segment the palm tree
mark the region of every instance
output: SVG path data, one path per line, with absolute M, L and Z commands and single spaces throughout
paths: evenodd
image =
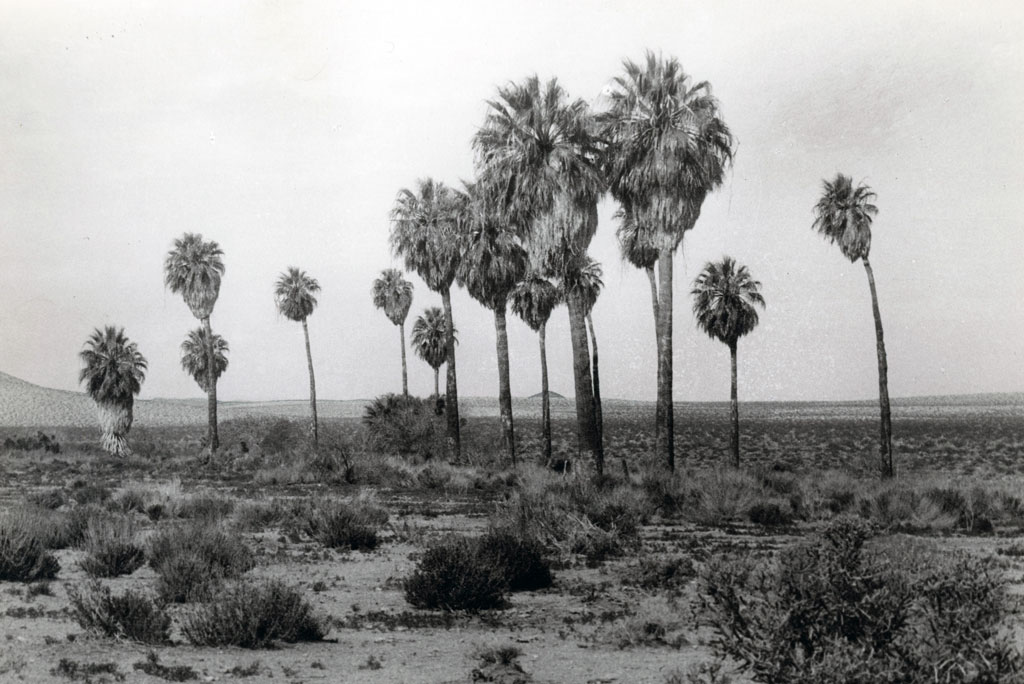
M 539 335 L 542 390 L 542 436 L 544 444 L 545 463 L 550 465 L 552 460 L 551 420 L 549 387 L 546 350 L 546 326 L 552 311 L 562 300 L 561 294 L 555 285 L 535 272 L 531 272 L 517 284 L 510 294 L 511 308 L 525 323 Z
M 97 404 L 98 416 L 102 432 L 102 447 L 112 455 L 120 457 L 130 455 L 128 436 L 133 420 L 133 408 L 134 398 L 140 391 L 147 367 L 147 361 L 138 350 L 137 345 L 125 336 L 123 328 L 108 326 L 101 330 L 97 328 L 87 340 L 80 356 L 84 364 L 79 376 L 79 382 L 86 384 L 86 392 Z
M 854 188 L 851 178 L 839 173 L 832 182 L 824 181 L 822 195 L 815 207 L 815 219 L 813 227 L 831 243 L 838 245 L 842 253 L 854 264 L 860 258 L 866 271 L 870 290 L 875 327 L 879 383 L 879 398 L 881 418 L 880 435 L 880 452 L 881 470 L 884 477 L 892 477 L 894 473 L 890 405 L 888 392 L 887 361 L 881 320 L 873 271 L 869 261 L 872 220 L 879 210 L 871 201 L 877 196 L 867 185 L 861 184 Z
M 210 317 L 218 296 L 225 267 L 222 260 L 223 252 L 215 241 L 204 242 L 201 234 L 187 233 L 175 241 L 165 260 L 165 285 L 173 293 L 181 295 L 195 318 L 201 321 L 209 343 L 213 340 Z M 209 360 L 207 365 L 208 425 L 207 443 L 212 453 L 219 445 L 217 418 L 217 403 L 215 370 L 215 353 L 210 345 L 207 350 Z
M 510 225 L 503 220 L 503 216 L 492 212 L 480 196 L 478 186 L 470 184 L 461 195 L 463 208 L 462 238 L 464 249 L 457 274 L 458 279 L 472 297 L 494 313 L 499 383 L 499 403 L 504 447 L 512 465 L 516 466 L 516 457 L 512 408 L 506 314 L 509 294 L 525 274 L 527 259 L 526 252 Z
M 759 319 L 756 306 L 765 307 L 765 301 L 760 292 L 761 283 L 753 279 L 746 266 L 740 266 L 730 257 L 726 256 L 719 262 L 708 262 L 695 280 L 691 293 L 694 298 L 693 309 L 699 327 L 710 336 L 728 345 L 731 358 L 731 414 L 732 432 L 730 446 L 735 468 L 739 466 L 739 421 L 737 387 L 737 348 L 739 338 L 749 333 L 757 326 Z
M 181 366 L 196 382 L 205 393 L 208 389 L 208 378 L 207 371 L 209 343 L 206 337 L 205 328 L 199 327 L 188 333 L 186 338 L 181 345 Z M 214 352 L 214 376 L 217 380 L 228 367 L 229 344 L 220 335 L 214 334 L 212 344 Z
M 578 267 L 597 228 L 597 202 L 605 188 L 599 163 L 599 144 L 592 115 L 583 99 L 571 100 L 554 78 L 542 86 L 537 76 L 499 88 L 497 97 L 490 102 L 484 124 L 474 137 L 477 170 L 483 194 L 495 214 L 524 238 L 531 267 L 545 277 L 561 280 Z M 599 475 L 603 470 L 603 454 L 595 420 L 592 382 L 583 302 L 573 293 L 567 299 L 573 355 L 579 452 L 591 458 Z
M 694 84 L 674 57 L 666 60 L 648 51 L 644 65 L 624 60 L 624 74 L 614 79 L 609 112 L 603 117 L 607 139 L 606 172 L 612 194 L 620 203 L 627 218 L 638 223 L 658 253 L 658 409 L 655 451 L 674 470 L 674 427 L 672 397 L 672 307 L 673 258 L 686 232 L 694 227 L 707 193 L 720 186 L 732 159 L 733 137 L 720 117 L 718 105 L 707 82 Z
M 394 256 L 403 258 L 406 269 L 417 273 L 430 290 L 441 294 L 448 337 L 446 344 L 446 398 L 445 407 L 449 453 L 450 459 L 457 460 L 461 457 L 460 429 L 455 352 L 454 325 L 451 304 L 450 291 L 461 256 L 457 227 L 457 198 L 453 191 L 442 183 L 427 179 L 418 181 L 415 193 L 405 188 L 399 192 L 391 213 L 392 225 L 390 240 Z
M 373 303 L 376 308 L 383 310 L 391 322 L 400 328 L 402 368 L 402 381 L 403 395 L 408 397 L 408 384 L 404 324 L 412 303 L 413 295 L 413 284 L 405 279 L 399 269 L 389 268 L 381 271 L 381 275 L 373 281 L 372 292 Z
M 447 356 L 447 348 L 448 330 L 443 310 L 438 307 L 429 307 L 415 320 L 412 330 L 412 344 L 417 355 L 429 364 L 434 371 L 434 396 L 439 398 L 439 367 L 445 363 Z
M 317 305 L 317 295 L 321 289 L 317 281 L 302 270 L 290 266 L 286 271 L 281 273 L 275 283 L 274 290 L 275 302 L 280 313 L 290 320 L 302 323 L 304 335 L 309 377 L 311 420 L 311 424 L 314 446 L 318 446 L 318 423 L 315 380 L 310 344 L 307 320 Z
M 598 347 L 592 317 L 592 310 L 603 287 L 602 268 L 598 262 L 588 256 L 580 263 L 579 268 L 563 281 L 563 287 L 569 290 L 575 290 L 583 304 L 586 322 L 590 335 L 592 362 L 592 379 L 595 420 L 597 424 L 598 435 L 603 446 L 603 414 L 601 402 L 598 357 Z

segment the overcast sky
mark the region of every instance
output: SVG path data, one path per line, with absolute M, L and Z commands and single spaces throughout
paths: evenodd
M 221 243 L 227 270 L 211 325 L 231 344 L 230 367 L 218 386 L 223 400 L 303 398 L 308 389 L 301 326 L 277 315 L 271 289 L 278 272 L 294 264 L 319 279 L 324 291 L 309 326 L 320 398 L 360 398 L 401 389 L 398 330 L 370 302 L 370 283 L 383 267 L 402 266 L 390 255 L 388 214 L 397 191 L 425 175 L 453 184 L 472 175 L 471 140 L 498 85 L 534 74 L 558 78 L 571 95 L 593 101 L 628 57 L 638 61 L 647 47 L 677 57 L 695 79 L 710 81 L 738 144 L 734 168 L 686 239 L 676 265 L 675 399 L 720 401 L 729 397 L 728 350 L 696 330 L 688 292 L 704 262 L 732 254 L 762 282 L 768 310 L 739 349 L 741 399 L 756 400 L 860 399 L 878 396 L 874 335 L 866 273 L 810 230 L 822 180 L 840 171 L 870 185 L 878 194 L 871 255 L 885 329 L 892 396 L 1024 390 L 1024 192 L 1024 5 L 1018 2 L 626 2 L 185 2 L 0 0 L 0 370 L 45 386 L 76 390 L 80 346 L 95 326 L 122 325 L 150 361 L 142 398 L 202 396 L 178 363 L 178 345 L 195 322 L 181 298 L 164 290 L 162 264 L 173 239 L 190 230 Z M 595 309 L 604 396 L 655 399 L 655 344 L 647 278 L 618 259 L 612 200 L 606 199 L 591 254 L 604 264 L 606 289 Z M 460 291 L 453 296 L 461 394 L 495 395 L 497 386 L 493 316 Z M 509 318 L 513 394 L 539 392 L 538 339 L 523 323 Z M 573 391 L 567 314 L 555 312 L 548 336 L 551 388 L 568 396 Z M 410 390 L 423 396 L 432 390 L 432 370 L 409 352 Z M 416 290 L 409 320 L 441 300 L 412 275 Z

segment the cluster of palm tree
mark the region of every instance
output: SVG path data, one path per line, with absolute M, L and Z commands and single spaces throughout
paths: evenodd
M 594 112 L 583 99 L 572 99 L 555 78 L 543 83 L 535 76 L 499 88 L 473 141 L 475 178 L 456 189 L 428 178 L 399 192 L 391 212 L 391 250 L 442 300 L 442 307 L 427 308 L 413 324 L 413 349 L 435 371 L 435 396 L 439 393 L 439 366 L 446 365 L 445 409 L 450 457 L 457 461 L 462 457 L 451 289 L 459 285 L 494 315 L 503 444 L 511 464 L 516 463 L 507 327 L 508 307 L 539 335 L 541 359 L 544 458 L 551 460 L 551 428 L 545 329 L 556 306 L 566 304 L 572 351 L 579 455 L 604 472 L 603 424 L 597 342 L 591 313 L 603 287 L 601 266 L 586 252 L 597 229 L 597 203 L 608 192 L 618 203 L 618 239 L 623 260 L 646 272 L 650 285 L 657 358 L 655 455 L 672 470 L 675 466 L 673 398 L 673 262 L 687 232 L 694 228 L 706 197 L 721 185 L 733 159 L 734 140 L 707 82 L 695 83 L 676 60 L 648 52 L 643 62 L 623 61 L 624 73 L 613 80 L 602 112 Z M 227 367 L 228 342 L 211 330 L 210 320 L 225 270 L 219 245 L 192 232 L 176 239 L 165 260 L 165 285 L 182 298 L 202 326 L 189 332 L 181 347 L 181 364 L 208 396 L 208 447 L 218 449 L 216 382 Z M 862 260 L 869 280 L 877 339 L 881 425 L 880 455 L 883 474 L 893 474 L 891 427 L 885 349 L 873 273 L 869 261 L 871 220 L 877 213 L 871 189 L 840 174 L 825 183 L 812 225 L 853 262 Z M 693 308 L 699 328 L 729 347 L 731 359 L 732 462 L 739 464 L 737 341 L 755 328 L 765 301 L 749 270 L 728 256 L 707 264 L 692 285 Z M 113 453 L 126 454 L 133 400 L 144 378 L 147 362 L 120 329 L 96 330 L 86 343 L 81 380 L 99 407 L 104 446 Z M 312 438 L 319 441 L 315 382 L 307 321 L 317 305 L 318 282 L 300 269 L 290 267 L 275 281 L 274 296 L 280 314 L 303 325 L 309 375 Z M 403 394 L 408 395 L 405 329 L 414 289 L 398 269 L 384 269 L 372 285 L 372 301 L 400 330 Z

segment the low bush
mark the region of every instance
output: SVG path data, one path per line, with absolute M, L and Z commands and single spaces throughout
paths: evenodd
M 535 540 L 521 536 L 508 529 L 491 529 L 476 541 L 477 551 L 480 562 L 497 570 L 501 575 L 508 590 L 513 592 L 534 590 L 549 587 L 553 583 L 549 564 L 544 559 L 542 546 Z
M 32 582 L 54 578 L 60 570 L 59 562 L 48 550 L 45 536 L 41 534 L 34 519 L 23 512 L 5 513 L 0 519 L 0 581 L 9 581 Z
M 177 511 L 177 517 L 181 518 L 207 522 L 213 522 L 221 520 L 231 514 L 234 509 L 235 504 L 234 500 L 206 492 L 192 494 L 184 499 L 179 505 Z
M 191 681 L 199 678 L 198 673 L 191 667 L 184 665 L 166 665 L 160 662 L 159 656 L 153 650 L 147 654 L 146 660 L 133 663 L 133 669 L 166 681 L 179 682 Z
M 482 561 L 475 541 L 463 538 L 449 538 L 427 549 L 420 560 L 413 574 L 404 581 L 405 598 L 413 607 L 431 609 L 476 611 L 505 607 L 504 595 L 506 584 L 504 574 Z
M 433 410 L 429 403 L 419 398 L 392 394 L 386 394 L 377 397 L 366 407 L 362 421 L 367 430 L 368 441 L 371 448 L 384 454 L 412 455 L 427 459 L 446 454 L 442 419 Z
M 55 435 L 48 435 L 38 430 L 34 437 L 27 437 L 5 438 L 3 442 L 3 448 L 8 450 L 31 451 L 41 450 L 50 453 L 58 454 L 61 453 L 61 446 Z
M 967 556 L 939 556 L 903 544 L 884 553 L 868 551 L 865 546 L 871 530 L 868 522 L 841 518 L 828 526 L 819 537 L 781 552 L 773 566 L 743 557 L 720 557 L 709 562 L 702 576 L 703 618 L 717 635 L 711 644 L 719 656 L 734 658 L 758 681 L 785 684 L 789 682 L 992 682 L 1020 681 L 1024 663 L 1005 631 L 1006 610 L 1003 581 L 989 563 Z
M 147 596 L 130 590 L 121 595 L 113 595 L 109 588 L 94 580 L 82 588 L 67 586 L 67 593 L 71 603 L 73 616 L 81 627 L 90 631 L 111 637 L 128 639 L 149 644 L 162 644 L 169 641 L 171 620 L 162 603 L 155 602 Z
M 105 486 L 99 485 L 91 484 L 83 480 L 77 480 L 72 483 L 69 495 L 72 500 L 79 505 L 96 504 L 104 504 L 111 496 L 111 490 Z
M 754 477 L 746 472 L 730 468 L 717 470 L 707 473 L 702 473 L 692 485 L 693 489 L 684 510 L 684 515 L 699 523 L 707 525 L 718 525 L 747 517 L 749 509 L 761 496 L 760 485 Z
M 223 580 L 236 578 L 253 567 L 255 563 L 252 553 L 243 541 L 237 536 L 220 527 L 208 527 L 199 523 L 187 523 L 160 530 L 149 539 L 149 563 L 157 572 L 156 590 L 159 596 L 167 602 L 182 603 L 208 599 Z
M 326 624 L 314 615 L 310 605 L 297 590 L 278 581 L 269 581 L 259 584 L 239 584 L 225 591 L 209 603 L 201 605 L 186 616 L 182 624 L 182 631 L 188 642 L 198 646 L 234 646 L 253 649 L 271 647 L 276 642 L 320 641 L 327 634 Z
M 777 501 L 770 500 L 768 501 L 759 501 L 751 506 L 747 513 L 749 520 L 755 524 L 768 527 L 783 526 L 791 525 L 793 521 L 793 513 L 788 503 L 781 503 Z
M 287 512 L 278 500 L 271 499 L 262 501 L 246 501 L 237 507 L 234 514 L 234 524 L 237 528 L 245 531 L 256 532 L 279 526 L 286 520 Z
M 75 661 L 68 658 L 61 658 L 57 665 L 49 671 L 51 675 L 63 677 L 75 681 L 81 681 L 86 684 L 101 683 L 113 681 L 125 681 L 125 675 L 114 662 L 98 663 L 92 663 Z
M 691 559 L 685 556 L 678 555 L 667 557 L 643 556 L 636 565 L 628 568 L 624 584 L 634 585 L 649 591 L 666 590 L 673 592 L 679 592 L 696 576 L 696 569 Z
M 61 488 L 50 488 L 33 492 L 27 496 L 26 500 L 28 504 L 51 510 L 56 510 L 67 504 L 68 500 Z
M 145 562 L 145 549 L 136 540 L 136 531 L 131 519 L 121 515 L 109 514 L 93 516 L 89 519 L 82 544 L 86 554 L 80 563 L 81 568 L 92 577 L 115 577 L 132 573 Z
M 387 521 L 388 515 L 383 509 L 368 500 L 349 502 L 332 499 L 317 502 L 301 511 L 299 516 L 304 532 L 328 548 L 359 550 L 372 550 L 379 544 L 378 531 Z

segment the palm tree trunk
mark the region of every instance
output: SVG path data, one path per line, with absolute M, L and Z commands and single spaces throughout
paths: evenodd
M 880 435 L 880 458 L 883 477 L 892 477 L 894 473 L 892 446 L 892 439 L 891 416 L 887 377 L 887 358 L 885 349 L 883 332 L 873 271 L 867 257 L 863 257 L 863 262 L 867 275 L 870 288 L 876 336 L 879 382 L 879 398 L 881 418 Z
M 116 457 L 124 457 L 131 454 L 131 450 L 128 444 L 128 434 L 133 421 L 133 401 L 129 398 L 129 403 L 107 402 L 97 403 L 97 413 L 102 435 L 101 445 L 104 450 Z
M 658 289 L 657 278 L 653 267 L 649 267 L 645 269 L 648 277 L 651 291 L 652 306 L 655 330 L 656 350 L 660 350 L 661 341 L 660 330 L 660 313 Z M 661 402 L 656 402 L 656 414 L 655 418 L 656 428 L 663 423 L 663 407 Z M 660 360 L 660 351 L 656 351 L 658 360 Z M 659 456 L 656 450 L 655 457 Z
M 731 442 L 730 446 L 733 459 L 734 467 L 740 468 L 739 441 L 738 379 L 737 364 L 737 341 L 733 341 L 729 344 L 731 360 L 731 399 L 730 414 L 732 427 Z
M 214 340 L 209 316 L 202 319 L 207 341 L 207 388 L 208 400 L 208 436 L 207 441 L 211 454 L 219 448 L 217 409 L 217 397 L 215 367 L 215 353 L 213 344 Z
M 600 384 L 598 368 L 598 350 L 594 328 L 592 320 L 592 316 L 588 313 L 586 317 L 586 322 L 591 338 L 593 389 L 595 413 L 595 420 L 598 436 L 603 448 L 603 417 L 600 390 Z
M 542 434 L 544 445 L 545 464 L 550 468 L 552 460 L 551 419 L 548 372 L 546 353 L 546 321 L 541 324 L 539 331 L 542 390 Z
M 406 354 L 406 350 L 404 328 L 404 321 L 402 321 L 399 326 L 400 327 L 401 347 L 402 371 L 402 376 L 403 396 L 408 397 L 407 365 Z
M 603 474 L 603 452 L 598 436 L 594 410 L 592 379 L 591 375 L 587 334 L 583 304 L 577 295 L 569 294 L 566 302 L 569 314 L 571 339 L 573 355 L 574 377 L 578 438 L 578 449 L 580 456 L 592 459 L 598 476 Z
M 314 446 L 318 447 L 318 421 L 315 380 L 308 329 L 307 320 L 303 318 L 302 323 L 304 334 L 309 376 L 310 394 L 310 403 L 312 426 L 312 431 Z
M 434 394 L 435 398 L 439 398 L 439 367 L 434 367 Z
M 675 470 L 674 444 L 673 385 L 672 332 L 673 294 L 673 249 L 669 247 L 662 247 L 659 252 L 658 264 L 659 270 L 659 290 L 660 298 L 658 306 L 658 358 L 656 448 L 657 456 L 667 464 L 670 470 Z
M 454 324 L 451 305 L 450 288 L 445 287 L 441 292 L 447 330 L 446 351 L 446 396 L 445 409 L 447 424 L 447 438 L 450 460 L 457 461 L 461 458 L 460 427 L 456 370 Z
M 494 310 L 496 333 L 498 371 L 499 377 L 499 403 L 504 447 L 513 467 L 516 467 L 516 456 L 510 382 L 509 357 L 505 307 L 502 307 Z

